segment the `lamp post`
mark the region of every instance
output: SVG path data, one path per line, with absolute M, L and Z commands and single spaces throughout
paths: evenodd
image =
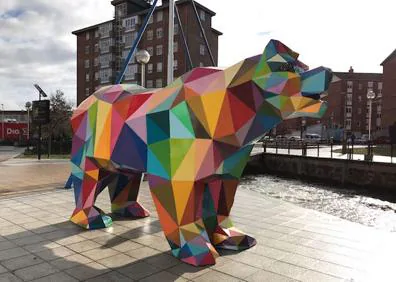
M 25 106 L 27 110 L 27 132 L 28 130 L 27 135 L 27 148 L 29 152 L 30 142 L 30 109 L 32 105 L 32 103 L 30 102 L 26 102 Z
M 38 156 L 38 160 L 41 160 L 41 141 L 42 143 L 41 136 L 41 122 L 39 122 L 39 129 L 38 144 L 37 148 Z M 38 90 L 39 94 L 39 101 L 41 101 L 41 97 L 47 97 L 47 95 L 41 88 L 38 84 L 34 84 L 34 87 Z
M 303 138 L 303 133 L 305 130 L 306 121 L 305 118 L 303 118 L 302 117 L 301 122 L 300 137 L 302 141 Z
M 145 87 L 145 65 L 149 62 L 150 58 L 150 54 L 145 50 L 139 50 L 136 54 L 136 58 L 137 62 L 141 64 L 141 86 L 144 87 Z
M 174 75 L 174 51 L 173 47 L 174 39 L 174 22 L 175 0 L 170 0 L 169 3 L 169 16 L 168 37 L 168 54 L 167 75 L 167 85 L 170 85 L 173 81 Z
M 5 121 L 4 114 L 4 104 L 1 104 L 2 108 L 2 140 L 6 139 L 5 138 L 5 132 L 4 130 L 5 126 L 4 128 L 5 124 L 4 126 Z
M 374 92 L 375 91 L 369 90 L 367 94 L 367 97 L 369 105 L 369 113 L 368 130 L 368 141 L 371 142 L 371 128 L 372 110 L 372 101 L 375 97 L 376 96 Z

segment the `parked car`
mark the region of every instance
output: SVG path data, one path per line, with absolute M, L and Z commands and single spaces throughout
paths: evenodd
M 305 134 L 304 138 L 304 142 L 305 141 L 309 143 L 317 143 L 321 141 L 321 136 L 318 134 Z
M 302 140 L 300 136 L 289 136 L 288 139 L 289 141 L 294 142 L 301 141 Z
M 381 137 L 377 137 L 374 141 L 375 144 L 390 144 L 391 142 L 391 141 L 390 137 L 386 136 L 379 136 Z

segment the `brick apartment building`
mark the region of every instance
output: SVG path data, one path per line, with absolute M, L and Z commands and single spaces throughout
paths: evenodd
M 114 0 L 110 2 L 115 8 L 114 19 L 72 32 L 77 36 L 77 105 L 101 86 L 113 84 L 122 65 L 124 60 L 128 54 L 146 15 L 149 11 L 151 1 L 137 0 Z M 146 49 L 152 57 L 146 67 L 146 79 L 145 83 L 147 88 L 158 88 L 166 85 L 167 77 L 168 31 L 168 1 L 163 0 L 161 6 L 157 7 L 139 44 L 138 49 Z M 178 0 L 176 4 L 180 15 L 182 27 L 189 47 L 194 67 L 212 65 L 191 1 L 187 0 Z M 216 13 L 198 3 L 196 3 L 198 13 L 210 46 L 216 65 L 218 61 L 218 38 L 222 33 L 212 28 L 212 18 Z M 189 70 L 188 59 L 179 26 L 175 18 L 174 59 L 174 78 L 178 77 Z M 125 83 L 140 83 L 141 77 L 141 67 L 133 58 L 128 66 L 124 79 Z
M 383 100 L 383 126 L 385 131 L 392 125 L 396 122 L 396 49 L 380 64 L 383 66 L 383 73 L 384 87 L 383 91 L 384 95 Z
M 327 99 L 329 108 L 321 120 L 327 127 L 334 128 L 334 127 L 343 128 L 347 133 L 352 133 L 356 136 L 368 133 L 369 125 L 369 101 L 367 98 L 367 92 L 372 91 L 376 94 L 376 98 L 372 102 L 371 131 L 374 137 L 382 135 L 383 125 L 383 84 L 383 75 L 380 73 L 356 73 L 351 66 L 349 72 L 336 72 L 333 74 L 341 80 L 332 83 L 329 89 L 329 94 Z
M 306 128 L 316 125 L 321 125 L 318 134 L 324 134 L 325 129 L 331 129 L 342 128 L 347 135 L 352 133 L 357 137 L 368 133 L 369 111 L 369 106 L 367 96 L 367 92 L 371 90 L 376 93 L 376 97 L 373 101 L 372 108 L 371 131 L 374 137 L 377 135 L 382 137 L 384 130 L 385 132 L 382 118 L 383 112 L 382 106 L 383 104 L 383 75 L 379 73 L 356 73 L 351 66 L 349 72 L 333 72 L 337 80 L 330 85 L 328 92 L 328 96 L 324 99 L 328 104 L 328 109 L 325 114 L 321 119 L 305 118 L 300 118 L 287 121 L 277 127 L 276 134 L 292 134 L 302 130 L 302 120 L 306 124 Z

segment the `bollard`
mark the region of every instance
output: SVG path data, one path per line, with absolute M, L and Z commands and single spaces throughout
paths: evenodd
M 353 160 L 354 152 L 354 142 L 352 138 L 351 149 L 351 160 Z
M 278 154 L 278 145 L 276 140 L 275 144 L 276 154 Z
M 391 144 L 391 163 L 393 163 L 394 148 L 394 144 L 392 142 Z
M 320 153 L 320 149 L 319 142 L 317 144 L 317 157 L 319 158 Z
M 288 155 L 290 155 L 290 140 L 288 143 Z
M 333 157 L 333 140 L 332 138 L 330 142 L 331 150 L 331 160 Z
M 265 140 L 263 143 L 263 148 L 265 154 L 266 152 L 267 144 Z

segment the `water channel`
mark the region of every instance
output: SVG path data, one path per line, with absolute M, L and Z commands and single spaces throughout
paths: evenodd
M 396 194 L 386 193 L 373 193 L 367 190 L 358 189 L 353 187 L 335 187 L 320 183 L 309 183 L 302 181 L 293 179 L 281 178 L 277 176 L 267 175 L 249 175 L 243 177 L 240 186 L 242 188 L 261 193 L 270 197 L 280 199 L 297 205 L 306 208 L 312 209 L 336 216 L 344 219 L 391 232 L 396 232 Z

